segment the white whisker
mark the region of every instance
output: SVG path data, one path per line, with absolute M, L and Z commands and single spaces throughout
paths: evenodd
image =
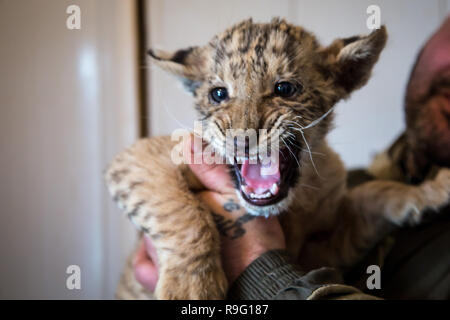
M 302 130 L 310 128 L 316 125 L 320 122 L 325 118 L 334 110 L 335 106 L 334 106 L 331 108 L 324 114 L 319 118 L 315 120 L 305 127 L 302 127 Z
M 290 148 L 286 142 L 283 138 L 284 137 L 280 137 L 285 145 L 289 151 L 293 156 L 296 161 L 298 166 L 300 167 L 300 166 L 299 162 L 297 158 Z
M 313 186 L 301 183 L 299 184 L 301 187 L 305 187 L 310 188 L 315 190 L 319 190 L 321 188 Z
M 303 130 L 300 130 L 300 132 L 307 147 L 310 157 L 311 162 L 314 169 L 319 178 L 321 178 L 320 174 L 319 174 L 314 162 L 311 151 L 310 147 L 308 143 L 304 134 Z
M 313 153 L 311 154 L 319 156 L 323 157 L 325 157 L 327 156 L 323 153 L 311 151 L 303 148 L 300 148 L 302 152 L 309 153 Z

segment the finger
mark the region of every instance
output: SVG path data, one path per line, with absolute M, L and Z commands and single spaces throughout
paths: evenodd
M 201 202 L 203 202 L 213 213 L 221 215 L 227 219 L 236 219 L 240 217 L 246 213 L 245 208 L 240 204 L 238 198 L 233 194 L 229 195 L 225 195 L 215 192 L 209 191 L 205 191 L 197 194 L 197 196 Z
M 234 192 L 233 185 L 229 171 L 229 167 L 225 164 L 216 163 L 208 164 L 202 151 L 204 146 L 206 145 L 199 137 L 191 135 L 185 139 L 184 138 L 183 153 L 185 157 L 185 161 L 189 166 L 192 171 L 207 189 L 222 193 Z
M 143 287 L 152 292 L 154 291 L 158 280 L 158 271 L 153 263 L 151 263 L 149 259 L 148 262 L 143 262 L 136 265 L 134 269 L 134 274 L 136 279 Z
M 146 253 L 147 255 L 152 261 L 155 265 L 157 268 L 158 266 L 158 259 L 156 251 L 156 249 L 153 245 L 152 241 L 151 240 L 148 236 L 144 236 L 144 240 Z
M 145 241 L 142 241 L 135 256 L 133 260 L 134 274 L 137 281 L 145 288 L 150 291 L 154 291 L 157 283 L 158 277 L 158 271 L 157 267 L 149 257 L 147 254 L 146 244 Z

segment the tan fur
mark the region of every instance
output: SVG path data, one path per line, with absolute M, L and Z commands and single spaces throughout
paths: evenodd
M 226 280 L 221 266 L 219 247 L 219 237 L 212 218 L 209 213 L 189 189 L 183 174 L 185 166 L 178 167 L 170 160 L 170 150 L 174 143 L 167 137 L 141 140 L 115 158 L 106 175 L 110 192 L 118 202 L 134 224 L 150 236 L 156 248 L 160 265 L 158 285 L 156 289 L 156 295 L 161 299 L 173 299 L 178 298 L 203 299 L 223 297 L 226 289 Z
M 335 103 L 366 83 L 372 68 L 385 44 L 387 35 L 384 27 L 368 36 L 337 40 L 328 47 L 320 47 L 313 35 L 299 27 L 288 24 L 283 20 L 275 19 L 269 24 L 254 24 L 250 19 L 229 29 L 205 46 L 175 53 L 151 54 L 161 67 L 184 78 L 184 82 L 195 98 L 195 103 L 205 126 L 204 138 L 221 154 L 226 157 L 223 132 L 227 129 L 281 129 L 283 138 L 298 145 L 299 179 L 281 204 L 257 208 L 242 200 L 242 204 L 253 214 L 279 214 L 286 237 L 289 251 L 305 269 L 326 265 L 344 268 L 357 262 L 394 224 L 417 223 L 426 208 L 435 209 L 449 202 L 450 170 L 442 170 L 437 177 L 418 186 L 409 186 L 395 181 L 374 181 L 347 191 L 345 169 L 339 157 L 326 143 L 325 136 L 330 129 L 332 114 L 308 129 L 301 130 L 329 111 Z M 194 197 L 192 178 L 186 165 L 175 166 L 168 156 L 174 144 L 167 136 L 141 140 L 115 158 L 105 174 L 110 192 L 135 224 L 151 237 L 155 245 L 160 263 L 159 281 L 155 293 L 158 299 L 224 299 L 226 292 L 226 280 L 220 264 L 219 237 L 209 211 Z M 281 79 L 301 82 L 304 90 L 292 99 L 285 99 L 272 96 L 273 84 Z M 218 106 L 208 99 L 209 90 L 218 86 L 227 88 L 231 98 Z M 135 282 L 127 288 L 142 288 L 129 275 L 132 271 L 129 264 L 124 280 Z M 250 156 L 256 156 L 257 149 L 254 145 L 249 151 Z M 142 297 L 143 290 L 139 289 L 135 297 Z

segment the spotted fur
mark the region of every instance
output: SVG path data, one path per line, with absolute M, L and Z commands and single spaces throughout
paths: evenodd
M 367 82 L 372 69 L 385 45 L 387 35 L 385 26 L 369 35 L 337 40 L 327 47 L 321 46 L 311 32 L 280 19 L 274 19 L 271 23 L 259 24 L 247 20 L 230 28 L 202 47 L 193 47 L 173 53 L 149 51 L 156 64 L 179 77 L 194 97 L 194 104 L 204 124 L 203 136 L 219 154 L 227 157 L 224 132 L 228 129 L 280 129 L 282 139 L 295 155 L 300 164 L 290 181 L 289 193 L 283 201 L 272 206 L 256 207 L 241 201 L 252 214 L 279 214 L 286 237 L 289 251 L 305 269 L 326 265 L 344 267 L 352 265 L 389 230 L 391 225 L 419 221 L 425 208 L 435 209 L 448 202 L 450 189 L 449 172 L 444 170 L 434 179 L 417 186 L 409 186 L 393 181 L 374 181 L 350 190 L 346 188 L 346 172 L 338 155 L 327 145 L 325 137 L 332 124 L 332 109 L 339 100 L 344 99 Z M 111 194 L 135 224 L 151 237 L 155 245 L 160 263 L 160 274 L 155 296 L 160 299 L 213 299 L 224 298 L 226 293 L 226 280 L 220 264 L 219 237 L 210 213 L 196 198 L 191 189 L 200 187 L 185 165 L 176 166 L 170 159 L 170 151 L 174 144 L 167 136 L 141 140 L 115 158 L 106 173 L 106 180 Z M 304 89 L 290 99 L 273 95 L 274 84 L 282 79 L 298 84 Z M 226 87 L 231 97 L 219 105 L 210 99 L 209 91 L 215 87 Z M 135 281 L 132 286 L 121 283 L 122 290 L 128 286 L 128 297 L 147 298 L 152 296 L 142 290 L 131 292 L 140 286 Z M 318 232 L 329 235 L 319 241 L 313 237 Z M 256 146 L 250 146 L 249 157 L 256 156 Z M 132 280 L 130 266 L 125 276 L 128 282 Z

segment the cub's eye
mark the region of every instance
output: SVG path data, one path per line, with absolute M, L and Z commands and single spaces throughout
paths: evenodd
M 226 88 L 220 87 L 219 88 L 215 88 L 210 91 L 210 95 L 213 101 L 219 103 L 227 99 L 228 99 L 228 93 Z
M 287 98 L 292 96 L 296 93 L 298 88 L 293 84 L 289 82 L 283 81 L 285 82 L 280 82 L 275 85 L 274 91 L 276 95 Z

